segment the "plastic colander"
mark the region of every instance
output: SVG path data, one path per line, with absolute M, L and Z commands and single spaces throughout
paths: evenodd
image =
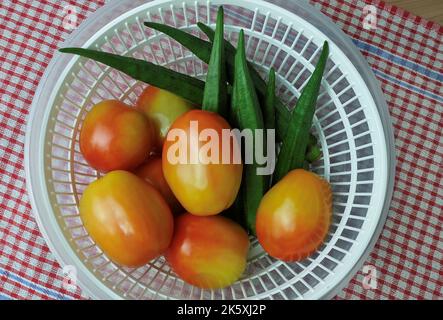
M 163 22 L 201 36 L 195 23 L 200 21 L 214 26 L 217 7 L 224 4 L 226 38 L 235 43 L 240 29 L 245 30 L 248 57 L 265 76 L 272 65 L 277 71 L 278 96 L 292 107 L 314 68 L 324 39 L 330 42 L 330 54 L 315 115 L 313 132 L 319 139 L 324 156 L 312 166 L 312 170 L 330 180 L 334 193 L 333 222 L 324 244 L 311 257 L 299 262 L 287 263 L 268 257 L 256 240 L 252 238 L 247 268 L 241 279 L 230 287 L 218 290 L 203 290 L 187 284 L 177 277 L 162 257 L 142 267 L 134 269 L 120 267 L 107 258 L 88 235 L 79 217 L 78 204 L 84 188 L 101 175 L 88 166 L 79 151 L 79 131 L 86 113 L 93 104 L 105 99 L 119 99 L 131 105 L 146 85 L 94 61 L 67 54 L 56 53 L 45 73 L 36 92 L 29 118 L 26 141 L 26 168 L 28 188 L 34 213 L 49 247 L 61 265 L 75 267 L 77 283 L 91 298 L 165 299 L 310 299 L 329 298 L 337 294 L 361 266 L 374 244 L 384 223 L 392 193 L 394 168 L 393 136 L 386 104 L 376 80 L 365 61 L 349 39 L 328 19 L 307 3 L 300 1 L 269 2 L 246 0 L 224 1 L 143 1 L 126 0 L 110 2 L 89 17 L 63 45 L 98 49 L 147 60 L 201 78 L 205 77 L 206 65 L 170 38 L 143 26 L 144 21 Z

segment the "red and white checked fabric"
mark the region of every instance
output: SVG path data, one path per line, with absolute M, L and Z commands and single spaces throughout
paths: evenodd
M 442 165 L 443 161 L 442 125 L 443 101 L 443 27 L 378 1 L 334 0 L 310 1 L 348 34 L 366 58 L 380 82 L 387 99 L 395 131 L 397 160 L 396 185 L 387 221 L 380 238 L 365 265 L 376 266 L 378 285 L 376 289 L 364 289 L 363 274 L 361 270 L 337 297 L 348 299 L 442 299 L 443 272 L 442 267 L 443 245 L 442 237 L 443 211 Z M 69 8 L 76 10 L 78 24 L 91 13 L 104 4 L 104 0 L 82 1 L 46 1 L 4 0 L 0 4 L 0 295 L 0 299 L 34 299 L 87 298 L 80 290 L 69 292 L 63 288 L 63 273 L 48 248 L 37 227 L 27 196 L 23 158 L 25 134 L 27 118 L 35 90 L 54 52 L 70 32 L 62 26 Z M 366 31 L 363 27 L 365 5 L 375 5 L 377 20 L 377 29 Z

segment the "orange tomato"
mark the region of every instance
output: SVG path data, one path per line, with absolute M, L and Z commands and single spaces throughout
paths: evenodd
M 132 108 L 117 100 L 107 100 L 97 104 L 88 112 L 83 123 L 80 134 L 80 149 L 87 162 L 94 168 L 100 171 L 105 172 L 116 170 L 129 170 L 134 168 L 141 164 L 148 157 L 153 146 L 152 128 L 147 118 L 140 112 Z
M 80 215 L 84 225 L 90 236 L 109 258 L 119 264 L 130 267 L 137 267 L 145 264 L 163 253 L 169 245 L 173 234 L 173 217 L 168 205 L 158 191 L 147 182 L 133 174 L 125 171 L 112 171 L 89 185 L 84 192 L 80 202 Z
M 265 194 L 259 206 L 256 219 L 257 238 L 264 249 L 273 257 L 286 261 L 294 261 L 304 259 L 316 250 L 321 244 L 329 229 L 332 212 L 332 194 L 330 186 L 327 182 L 314 173 L 301 169 L 297 169 L 290 172 Z
M 185 209 L 192 214 L 204 216 L 217 214 L 231 206 L 234 201 L 239 190 L 242 176 L 242 163 L 234 164 L 231 157 L 229 163 L 224 164 L 222 160 L 223 148 L 222 143 L 215 144 L 218 156 L 211 160 L 212 153 L 199 152 L 205 143 L 199 140 L 200 133 L 206 129 L 213 129 L 221 140 L 223 129 L 230 129 L 229 125 L 222 117 L 215 113 L 199 110 L 192 110 L 179 117 L 172 125 L 164 144 L 162 156 L 163 170 L 165 178 L 176 197 Z M 170 161 L 171 154 L 175 155 L 176 150 L 182 151 L 187 155 L 185 161 Z M 232 156 L 235 148 L 239 153 L 239 146 L 235 138 L 229 149 Z M 174 137 L 176 131 L 172 129 L 178 129 L 182 134 L 177 141 Z M 191 130 L 193 124 L 199 125 L 195 130 Z M 196 156 L 195 162 L 190 161 L 192 156 Z M 196 143 L 191 143 L 192 139 Z
M 168 184 L 165 179 L 163 173 L 162 164 L 162 160 L 160 156 L 154 156 L 149 159 L 147 163 L 138 168 L 135 173 L 140 177 L 151 184 L 153 187 L 161 193 L 163 197 L 169 205 L 173 213 L 182 213 L 182 208 L 180 204 L 174 195 Z
M 165 256 L 174 271 L 185 281 L 197 287 L 214 289 L 226 287 L 236 281 L 241 275 L 246 267 L 249 244 L 248 234 L 239 225 L 224 217 L 220 216 L 213 216 L 201 217 L 186 213 L 176 218 L 174 228 L 174 236 L 170 246 Z
M 155 141 L 157 149 L 161 150 L 163 142 L 172 123 L 180 116 L 193 108 L 193 104 L 169 92 L 153 86 L 148 86 L 139 97 L 136 106 L 140 111 L 144 112 L 147 117 L 151 120 L 155 127 Z

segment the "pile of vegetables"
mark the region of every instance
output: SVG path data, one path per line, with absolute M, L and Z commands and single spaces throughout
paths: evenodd
M 203 288 L 222 288 L 235 282 L 242 274 L 246 266 L 250 235 L 256 236 L 263 247 L 271 256 L 286 261 L 303 260 L 320 246 L 328 231 L 332 209 L 332 193 L 328 182 L 306 169 L 322 155 L 315 138 L 310 132 L 317 99 L 329 52 L 328 43 L 325 42 L 314 72 L 304 88 L 292 113 L 275 94 L 276 75 L 271 67 L 267 81 L 263 80 L 251 63 L 246 60 L 244 32 L 240 30 L 237 48 L 224 39 L 224 12 L 220 6 L 215 30 L 203 24 L 198 25 L 211 41 L 206 41 L 183 31 L 163 24 L 145 22 L 146 26 L 164 33 L 182 44 L 208 65 L 206 82 L 142 60 L 81 48 L 64 48 L 59 51 L 75 54 L 96 60 L 150 85 L 141 94 L 134 108 L 119 101 L 107 100 L 96 104 L 86 115 L 80 134 L 80 150 L 90 166 L 106 174 L 86 188 L 80 202 L 80 216 L 89 234 L 110 259 L 123 266 L 138 267 L 163 254 L 177 275 L 190 284 Z M 281 145 L 274 173 L 270 175 L 257 175 L 258 163 L 209 163 L 200 159 L 195 163 L 172 163 L 166 155 L 174 149 L 173 129 L 180 129 L 186 137 L 184 147 L 191 154 L 198 151 L 199 145 L 191 145 L 192 137 L 206 129 L 211 129 L 218 133 L 230 128 L 247 129 L 275 129 Z M 193 122 L 198 122 L 198 132 L 190 130 Z M 239 141 L 234 141 L 231 148 L 240 148 Z M 219 156 L 223 153 L 220 145 Z

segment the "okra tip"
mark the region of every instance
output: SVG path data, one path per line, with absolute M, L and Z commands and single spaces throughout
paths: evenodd
M 59 52 L 64 53 L 74 54 L 81 55 L 84 53 L 91 52 L 95 51 L 90 49 L 85 48 L 69 47 L 64 47 L 66 48 L 62 48 L 58 49 Z
M 144 25 L 148 27 L 150 27 L 154 25 L 155 25 L 155 23 L 150 21 L 146 21 L 142 23 L 144 24 Z
M 325 40 L 323 46 L 322 51 L 329 55 L 329 44 L 327 40 Z
M 238 41 L 237 50 L 240 48 L 244 48 L 244 31 L 242 28 L 239 33 Z
M 73 48 L 59 48 L 58 51 L 62 53 L 72 53 L 73 49 L 72 51 Z
M 197 26 L 201 29 L 207 29 L 208 27 L 208 26 L 201 22 L 197 22 Z
M 268 81 L 271 82 L 271 81 L 275 81 L 275 70 L 272 66 L 269 71 L 269 77 Z
M 216 23 L 216 29 L 219 26 L 222 31 L 224 28 L 224 11 L 223 6 L 220 6 L 218 9 Z

